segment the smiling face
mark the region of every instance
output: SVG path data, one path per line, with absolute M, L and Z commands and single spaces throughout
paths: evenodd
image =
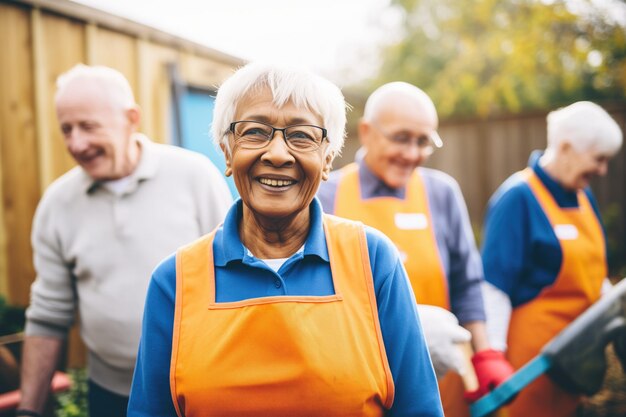
M 122 178 L 133 172 L 137 162 L 137 145 L 132 136 L 138 124 L 139 118 L 139 112 L 137 108 L 123 109 L 108 93 L 105 85 L 85 79 L 76 79 L 66 86 L 58 96 L 56 102 L 57 118 L 68 150 L 77 163 L 84 169 L 89 176 L 96 180 L 109 180 Z
M 569 143 L 565 142 L 561 146 L 559 156 L 562 168 L 557 179 L 564 187 L 572 191 L 584 189 L 590 185 L 590 182 L 594 177 L 606 175 L 608 168 L 608 162 L 611 156 L 607 154 L 590 149 L 585 151 L 578 150 Z
M 327 179 L 331 168 L 332 155 L 326 155 L 327 141 L 323 141 L 321 146 L 315 151 L 304 152 L 295 151 L 288 148 L 281 132 L 276 132 L 273 139 L 264 149 L 248 149 L 238 146 L 233 133 L 229 135 L 230 152 L 225 150 L 227 173 L 232 173 L 236 186 L 247 209 L 257 216 L 274 221 L 278 221 L 302 214 L 308 219 L 308 208 L 318 189 L 321 180 Z M 249 94 L 239 101 L 233 121 L 248 120 L 263 122 L 278 128 L 296 124 L 308 124 L 324 127 L 320 116 L 306 109 L 297 107 L 290 101 L 281 108 L 273 104 L 270 90 L 266 88 L 256 92 Z
M 408 182 L 410 177 L 414 170 L 428 159 L 432 149 L 418 146 L 419 139 L 430 137 L 437 129 L 438 119 L 431 106 L 427 106 L 411 96 L 402 94 L 395 94 L 387 96 L 384 103 L 379 104 L 379 109 L 371 122 L 361 120 L 359 127 L 359 136 L 362 144 L 367 150 L 364 160 L 370 170 L 388 186 L 394 188 L 404 187 Z M 386 137 L 392 137 L 398 135 L 404 135 L 412 137 L 411 143 L 406 145 L 400 145 L 391 141 Z

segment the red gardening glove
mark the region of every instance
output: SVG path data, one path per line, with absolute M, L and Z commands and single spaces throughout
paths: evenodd
M 471 359 L 478 381 L 479 387 L 477 390 L 465 393 L 465 398 L 468 402 L 473 403 L 502 383 L 511 375 L 515 372 L 511 365 L 506 359 L 503 352 L 491 349 L 487 349 L 478 352 L 473 355 Z

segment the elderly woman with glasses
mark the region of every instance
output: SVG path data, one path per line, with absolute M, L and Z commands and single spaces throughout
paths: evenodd
M 345 102 L 339 89 L 328 81 L 303 70 L 270 64 L 252 63 L 240 69 L 220 87 L 216 99 L 212 132 L 226 159 L 226 175 L 232 175 L 241 197 L 232 207 L 221 226 L 212 233 L 178 250 L 155 269 L 147 297 L 142 336 L 129 406 L 129 416 L 443 416 L 436 381 L 405 270 L 392 243 L 380 233 L 361 224 L 325 215 L 315 196 L 320 182 L 328 177 L 332 160 L 344 144 Z
M 486 281 L 485 292 L 489 334 L 494 347 L 506 352 L 507 358 L 517 370 L 536 355 L 546 343 L 598 299 L 607 283 L 607 269 L 605 237 L 597 205 L 589 187 L 591 178 L 606 175 L 608 160 L 619 151 L 622 143 L 622 133 L 618 125 L 605 110 L 592 102 L 578 102 L 548 114 L 547 120 L 548 145 L 545 151 L 537 151 L 530 155 L 529 167 L 509 178 L 496 192 L 489 203 L 486 219 L 482 253 Z M 513 417 L 562 417 L 575 415 L 579 398 L 559 388 L 546 377 L 542 377 L 523 390 L 511 404 L 507 415 Z

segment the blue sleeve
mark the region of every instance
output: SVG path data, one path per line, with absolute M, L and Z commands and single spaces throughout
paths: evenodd
M 524 269 L 527 265 L 531 265 L 531 240 L 528 234 L 530 227 L 530 215 L 528 209 L 528 198 L 524 195 L 531 192 L 527 185 L 520 183 L 510 188 L 504 183 L 502 189 L 498 190 L 489 203 L 484 224 L 482 251 L 482 257 L 486 282 L 490 283 L 511 297 L 513 296 L 524 275 Z
M 436 379 L 419 320 L 415 299 L 406 273 L 393 244 L 381 233 L 371 228 L 366 228 L 369 254 L 374 281 L 381 330 L 395 388 L 395 398 L 391 409 L 387 412 L 385 416 L 443 416 L 440 397 Z
M 142 326 L 142 333 L 129 401 L 128 417 L 173 417 L 177 416 L 172 400 L 169 379 L 174 317 L 176 276 L 175 254 L 162 262 L 154 272 L 148 289 Z
M 477 248 L 466 204 L 458 185 L 451 177 L 446 198 L 446 203 L 442 211 L 447 213 L 447 229 L 442 225 L 442 229 L 448 230 L 445 237 L 449 260 L 449 270 L 448 274 L 451 309 L 461 324 L 476 321 L 486 321 L 481 286 L 484 276 L 481 258 Z

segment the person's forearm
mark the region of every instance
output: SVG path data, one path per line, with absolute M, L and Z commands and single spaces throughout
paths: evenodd
M 50 387 L 50 383 L 60 357 L 63 344 L 63 340 L 58 338 L 37 336 L 26 336 L 24 342 L 22 355 L 21 378 L 21 401 L 18 409 L 32 410 L 39 413 L 43 413 L 49 395 Z
M 471 342 L 474 352 L 478 352 L 487 349 L 491 348 L 487 334 L 486 326 L 484 322 L 480 321 L 475 321 L 471 322 L 465 323 L 462 326 L 468 330 L 472 334 Z

